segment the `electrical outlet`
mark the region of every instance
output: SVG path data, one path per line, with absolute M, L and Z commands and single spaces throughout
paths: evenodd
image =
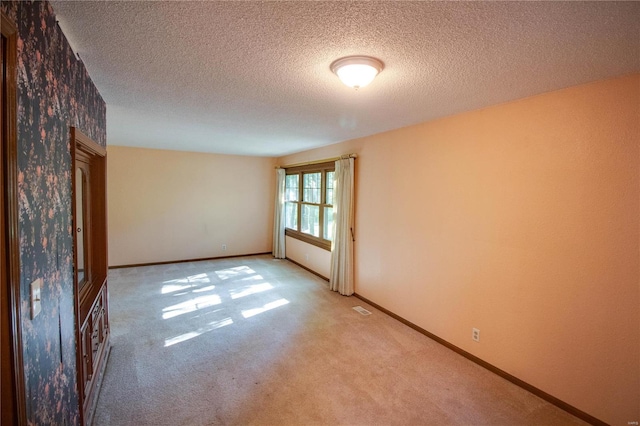
M 31 308 L 31 319 L 34 319 L 41 311 L 41 291 L 43 283 L 42 277 L 30 284 Z
M 227 250 L 227 246 L 226 244 L 222 244 L 222 251 L 226 251 Z
M 480 340 L 480 330 L 476 328 L 472 328 L 472 339 L 477 342 L 481 341 Z

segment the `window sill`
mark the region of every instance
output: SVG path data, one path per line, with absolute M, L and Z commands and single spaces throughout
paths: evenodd
M 331 241 L 322 240 L 316 237 L 286 228 L 285 231 L 285 235 L 318 247 L 326 250 L 331 251 Z

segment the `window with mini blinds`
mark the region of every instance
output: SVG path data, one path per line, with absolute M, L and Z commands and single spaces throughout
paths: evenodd
M 285 188 L 285 231 L 286 235 L 309 243 L 330 251 L 334 221 L 333 200 L 334 195 L 335 163 L 330 162 L 286 169 Z

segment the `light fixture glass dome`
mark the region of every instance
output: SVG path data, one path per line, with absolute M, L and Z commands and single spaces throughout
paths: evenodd
M 338 59 L 331 64 L 331 69 L 340 79 L 346 85 L 356 89 L 367 86 L 377 75 L 384 67 L 383 63 L 379 60 L 375 58 L 364 56 L 351 56 Z

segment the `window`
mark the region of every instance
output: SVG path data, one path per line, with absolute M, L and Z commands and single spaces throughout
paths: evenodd
M 286 235 L 310 243 L 330 251 L 334 219 L 333 210 L 334 176 L 335 163 L 331 162 L 287 169 L 285 183 L 285 223 Z

